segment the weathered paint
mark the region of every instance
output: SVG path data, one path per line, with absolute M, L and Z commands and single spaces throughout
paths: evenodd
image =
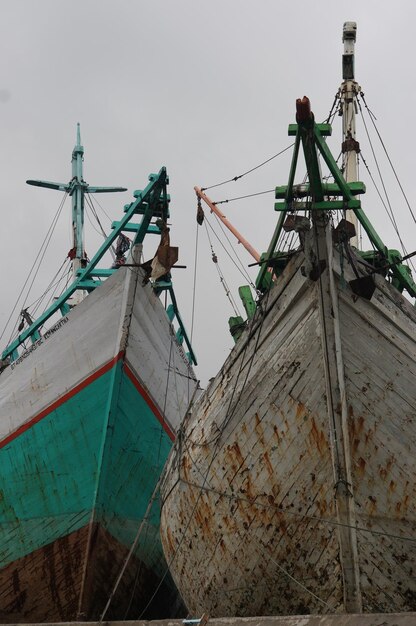
M 313 244 L 296 254 L 272 289 L 264 296 L 261 308 L 219 372 L 187 417 L 168 464 L 163 485 L 162 542 L 176 582 L 187 605 L 194 614 L 206 612 L 213 616 L 289 614 L 350 611 L 355 596 L 365 612 L 406 611 L 416 608 L 416 506 L 415 489 L 416 461 L 413 451 L 416 445 L 416 312 L 409 302 L 382 278 L 376 275 L 376 290 L 370 302 L 356 297 L 347 282 L 356 277 L 347 259 L 328 237 L 316 257 Z M 327 268 L 315 275 L 316 281 L 307 278 L 311 266 L 324 258 Z
M 0 462 L 2 466 L 0 512 L 0 619 L 4 621 L 40 620 L 44 621 L 99 617 L 139 528 L 171 445 L 171 441 L 196 384 L 189 362 L 176 340 L 166 312 L 149 284 L 144 286 L 142 270 L 122 268 L 67 315 L 68 321 L 51 338 L 44 341 L 21 363 L 4 371 L 0 377 Z M 129 604 L 136 610 L 144 607 L 166 569 L 159 540 L 159 512 L 156 504 L 145 524 L 138 545 L 110 609 L 109 616 L 124 616 Z

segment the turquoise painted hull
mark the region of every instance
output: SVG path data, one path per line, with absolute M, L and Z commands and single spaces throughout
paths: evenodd
M 39 419 L 4 443 L 0 450 L 0 462 L 2 470 L 2 491 L 0 495 L 0 618 L 4 621 L 46 621 L 100 618 L 140 527 L 139 541 L 106 617 L 123 618 L 127 616 L 138 617 L 144 609 L 147 616 L 166 616 L 175 610 L 176 594 L 169 589 L 169 579 L 164 582 L 155 601 L 146 607 L 166 572 L 159 536 L 159 505 L 158 498 L 147 516 L 146 512 L 170 448 L 172 433 L 158 419 L 148 398 L 140 392 L 140 382 L 136 381 L 124 359 L 120 358 L 98 376 L 84 382 L 75 393 L 57 403 Z M 160 602 L 160 592 L 165 592 L 164 607 Z

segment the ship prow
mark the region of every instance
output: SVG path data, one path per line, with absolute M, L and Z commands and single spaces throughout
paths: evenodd
M 329 123 L 316 124 L 307 97 L 296 101 L 296 124 L 289 125 L 289 135 L 296 138 L 287 186 L 276 187 L 278 222 L 267 252 L 260 259 L 256 286 L 260 294 L 254 314 L 241 324 L 236 344 L 216 377 L 188 414 L 163 476 L 162 541 L 170 569 L 189 609 L 196 615 L 204 611 L 213 616 L 245 616 L 403 612 L 416 610 L 416 583 L 413 572 L 416 559 L 416 462 L 413 450 L 416 443 L 416 310 L 410 300 L 416 296 L 416 286 L 401 254 L 387 248 L 367 219 L 360 202 L 366 186 L 356 180 L 352 163 L 359 150 L 351 114 L 356 84 L 350 72 L 351 58 L 344 61 L 344 82 L 339 94 L 348 119 L 343 172 L 336 164 L 325 140 L 332 133 Z M 299 150 L 304 151 L 308 182 L 294 184 Z M 287 234 L 297 233 L 298 246 L 283 254 L 277 243 Z M 364 253 L 357 245 L 358 224 L 365 230 L 373 249 Z M 356 30 L 347 22 L 344 32 L 348 58 Z M 322 179 L 320 162 L 327 164 L 330 176 Z
M 82 237 L 71 251 L 75 263 L 73 283 L 40 318 L 33 320 L 3 352 L 3 370 L 0 375 L 0 451 L 2 474 L 0 509 L 0 622 L 51 622 L 113 618 L 124 619 L 131 612 L 152 617 L 170 616 L 183 605 L 168 574 L 159 539 L 159 477 L 168 453 L 197 384 L 190 355 L 182 345 L 187 331 L 174 329 L 173 320 L 182 325 L 175 298 L 167 311 L 158 294 L 173 291 L 170 272 L 178 253 L 171 255 L 167 230 L 167 175 L 164 167 L 125 208 L 124 217 L 113 225 L 113 232 L 91 261 L 86 258 Z M 161 236 L 155 256 L 158 274 L 155 279 L 152 266 L 142 263 L 142 241 L 147 233 Z M 114 244 L 114 267 L 98 270 L 97 263 Z M 82 213 L 73 212 L 74 231 L 83 223 Z M 81 192 L 86 185 L 81 175 L 75 178 Z M 122 233 L 133 233 L 133 242 Z

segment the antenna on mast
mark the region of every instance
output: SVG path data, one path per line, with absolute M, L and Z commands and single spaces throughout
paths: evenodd
M 361 88 L 355 80 L 355 62 L 354 51 L 356 39 L 357 26 L 356 22 L 344 22 L 343 31 L 343 37 L 344 49 L 342 67 L 343 65 L 343 82 L 339 90 L 342 107 L 343 125 L 343 140 L 342 144 L 343 164 L 343 171 L 346 182 L 356 182 L 358 179 L 358 154 L 360 150 L 359 144 L 356 140 L 356 125 L 355 121 L 357 109 L 356 100 L 357 94 L 361 92 Z M 354 225 L 356 234 L 350 241 L 353 246 L 358 247 L 358 221 L 355 214 L 352 210 L 346 210 L 346 219 Z

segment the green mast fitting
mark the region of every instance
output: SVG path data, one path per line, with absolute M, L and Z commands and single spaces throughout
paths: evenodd
M 299 209 L 314 211 L 352 210 L 366 232 L 374 248 L 378 251 L 393 275 L 394 282 L 399 290 L 406 289 L 410 296 L 416 297 L 416 284 L 413 280 L 407 267 L 399 262 L 403 260 L 397 250 L 389 250 L 385 245 L 370 222 L 361 206 L 361 201 L 353 196 L 365 193 L 365 184 L 358 181 L 347 183 L 326 143 L 325 137 L 331 135 L 332 130 L 330 124 L 317 124 L 309 107 L 309 100 L 306 98 L 297 102 L 297 124 L 289 125 L 289 136 L 295 136 L 295 143 L 289 177 L 288 185 L 276 188 L 276 199 L 284 201 L 275 203 L 275 210 L 280 212 L 278 222 L 267 252 L 262 258 L 260 270 L 256 282 L 257 288 L 263 291 L 270 286 L 271 274 L 267 269 L 273 265 L 273 260 L 284 253 L 276 251 L 277 245 L 287 213 Z M 306 185 L 294 185 L 294 181 L 298 159 L 300 143 L 302 145 L 309 181 Z M 336 183 L 323 183 L 319 163 L 319 155 L 321 155 Z M 305 197 L 305 203 L 297 202 L 295 207 L 294 201 Z
M 119 192 L 128 191 L 123 187 L 94 187 L 87 184 L 84 179 L 83 174 L 83 160 L 84 148 L 81 143 L 80 124 L 77 122 L 77 133 L 76 144 L 72 153 L 72 177 L 69 183 L 57 183 L 39 180 L 26 180 L 27 184 L 66 192 L 66 193 L 72 197 L 72 217 L 73 239 L 72 262 L 74 278 L 77 271 L 86 264 L 86 258 L 84 246 L 84 199 L 85 193 L 96 193 Z
M 86 259 L 83 240 L 84 214 L 84 201 L 85 193 L 101 193 L 127 191 L 125 187 L 100 187 L 88 185 L 83 178 L 83 157 L 84 149 L 81 143 L 80 128 L 78 123 L 77 128 L 77 141 L 72 153 L 72 179 L 68 184 L 39 180 L 27 180 L 27 184 L 67 192 L 72 198 L 72 218 L 74 238 L 73 255 L 72 259 L 74 280 L 64 293 L 55 300 L 52 305 L 14 340 L 6 348 L 1 355 L 1 360 L 10 359 L 13 363 L 19 356 L 19 352 L 27 350 L 24 343 L 28 340 L 35 341 L 40 338 L 40 328 L 56 313 L 67 314 L 73 304 L 77 303 L 73 295 L 77 292 L 91 292 L 116 271 L 117 268 L 100 269 L 96 266 L 122 233 L 134 233 L 131 247 L 142 242 L 147 234 L 161 235 L 162 231 L 157 223 L 151 223 L 152 218 L 161 219 L 164 224 L 168 221 L 170 197 L 166 190 L 169 182 L 166 168 L 162 167 L 158 173 L 149 174 L 149 182 L 145 189 L 133 192 L 134 200 L 124 206 L 124 217 L 120 220 L 112 223 L 112 231 L 91 260 Z M 175 317 L 179 327 L 178 335 L 188 348 L 187 356 L 190 361 L 198 364 L 179 311 L 169 272 L 165 277 L 155 281 L 152 285 L 157 296 L 164 291 L 169 292 L 172 304 L 167 309 L 168 318 L 172 322 Z M 134 221 L 135 215 L 142 216 L 140 221 Z

